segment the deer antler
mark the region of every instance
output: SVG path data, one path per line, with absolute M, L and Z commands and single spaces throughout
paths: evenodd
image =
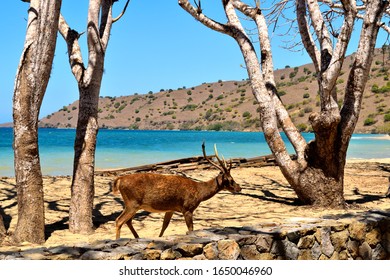
M 214 145 L 215 156 L 218 161 L 220 165 L 217 164 L 208 158 L 205 151 L 205 144 L 203 141 L 202 146 L 202 151 L 205 159 L 211 164 L 215 167 L 219 169 L 221 172 L 226 173 L 229 171 L 225 160 L 221 160 L 218 155 L 218 151 L 217 150 L 216 145 Z

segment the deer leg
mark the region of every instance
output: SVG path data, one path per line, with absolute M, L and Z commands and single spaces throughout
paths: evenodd
M 129 228 L 133 234 L 135 238 L 139 238 L 139 236 L 132 225 L 132 219 L 133 218 L 129 219 L 126 223 Z
M 183 213 L 187 227 L 189 232 L 193 231 L 193 213 L 191 211 L 187 211 Z
M 137 209 L 125 207 L 124 211 L 120 214 L 116 220 L 116 239 L 119 239 L 120 237 L 120 231 L 123 224 L 132 219 L 135 214 L 137 210 Z
M 166 212 L 164 218 L 162 229 L 160 233 L 159 237 L 162 237 L 164 232 L 168 226 L 172 217 L 172 216 L 174 212 Z

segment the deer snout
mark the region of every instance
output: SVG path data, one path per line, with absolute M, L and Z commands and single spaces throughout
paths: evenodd
M 241 192 L 241 187 L 239 186 L 240 185 L 234 182 L 233 185 L 232 183 L 228 189 L 230 192 L 234 194 L 237 193 Z

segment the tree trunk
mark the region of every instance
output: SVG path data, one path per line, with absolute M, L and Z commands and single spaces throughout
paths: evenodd
M 78 41 L 80 35 L 74 30 L 70 28 L 64 18 L 61 16 L 59 22 L 59 31 L 67 43 L 69 60 L 72 72 L 75 77 L 78 84 L 79 92 L 79 110 L 75 144 L 75 151 L 73 175 L 71 190 L 71 203 L 69 213 L 69 228 L 71 232 L 76 233 L 87 234 L 93 231 L 93 225 L 92 216 L 94 193 L 94 182 L 95 152 L 98 129 L 98 106 L 101 83 L 104 70 L 104 63 L 105 55 L 110 35 L 112 24 L 123 16 L 130 0 L 126 2 L 123 12 L 116 18 L 112 19 L 112 4 L 117 1 L 105 0 L 89 0 L 87 37 L 88 41 L 88 67 L 84 66 L 81 50 Z
M 1 244 L 1 240 L 4 235 L 6 235 L 6 229 L 4 223 L 3 218 L 1 213 L 2 211 L 0 211 L 0 242 Z M 0 209 L 1 210 L 1 207 Z
M 18 209 L 18 222 L 13 237 L 16 242 L 28 241 L 34 243 L 43 243 L 45 239 L 44 228 L 44 211 L 43 188 L 38 146 L 38 121 L 40 108 L 50 75 L 56 42 L 59 12 L 61 4 L 60 0 L 41 1 L 37 0 L 32 0 L 30 5 L 25 45 L 16 76 L 13 104 L 14 132 L 14 154 Z
M 75 151 L 73 175 L 73 179 L 71 189 L 71 201 L 69 213 L 69 227 L 72 232 L 81 233 L 88 233 L 93 230 L 92 215 L 94 192 L 94 168 L 96 141 L 98 130 L 98 104 L 100 88 L 100 84 L 95 86 L 79 87 L 80 95 L 79 110 L 77 127 L 75 145 Z

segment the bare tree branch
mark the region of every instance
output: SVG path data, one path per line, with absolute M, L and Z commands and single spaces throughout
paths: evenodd
M 348 142 L 355 128 L 361 107 L 364 89 L 369 75 L 370 67 L 373 58 L 372 54 L 374 50 L 378 31 L 378 24 L 381 20 L 384 11 L 389 7 L 389 3 L 381 0 L 373 0 L 367 4 L 367 12 L 364 16 L 363 21 L 364 27 L 362 30 L 356 54 L 347 83 L 347 84 L 344 102 L 341 112 L 342 117 L 341 122 L 342 139 L 343 143 Z M 346 153 L 347 146 L 341 152 Z M 357 79 L 358 76 L 361 79 Z
M 131 0 L 127 0 L 127 1 L 122 11 L 116 18 L 112 19 L 113 24 L 115 22 L 116 22 L 122 18 L 122 17 L 125 13 L 127 8 L 130 1 Z
M 80 47 L 78 40 L 81 34 L 74 30 L 70 28 L 64 17 L 60 14 L 58 29 L 60 33 L 66 42 L 67 44 L 68 54 L 71 70 L 77 81 L 82 81 L 84 75 L 85 67 L 83 62 L 82 55 Z
M 192 5 L 190 4 L 188 0 L 178 0 L 179 5 L 186 11 L 205 26 L 214 30 L 222 33 L 231 35 L 232 31 L 230 27 L 226 25 L 213 20 L 209 18 L 202 13 L 198 15 L 198 10 Z
M 313 0 L 307 0 L 307 5 L 310 16 L 312 20 L 311 22 L 313 26 L 320 44 L 321 56 L 321 62 L 320 67 L 321 71 L 325 71 L 328 67 L 332 56 L 333 49 L 331 40 L 330 35 L 327 29 L 326 24 L 323 17 L 319 6 L 317 1 Z
M 340 31 L 336 45 L 333 54 L 329 67 L 327 71 L 326 79 L 327 79 L 326 83 L 329 88 L 333 88 L 334 87 L 339 76 L 344 59 L 348 44 L 350 40 L 354 25 L 354 21 L 356 16 L 356 4 L 355 0 L 342 0 L 342 3 L 344 11 L 344 21 Z
M 296 9 L 297 17 L 299 32 L 301 36 L 302 42 L 307 52 L 311 58 L 313 62 L 316 72 L 320 72 L 320 60 L 321 60 L 319 51 L 317 48 L 312 36 L 311 35 L 309 25 L 306 18 L 306 11 L 307 13 L 305 0 L 296 0 Z

